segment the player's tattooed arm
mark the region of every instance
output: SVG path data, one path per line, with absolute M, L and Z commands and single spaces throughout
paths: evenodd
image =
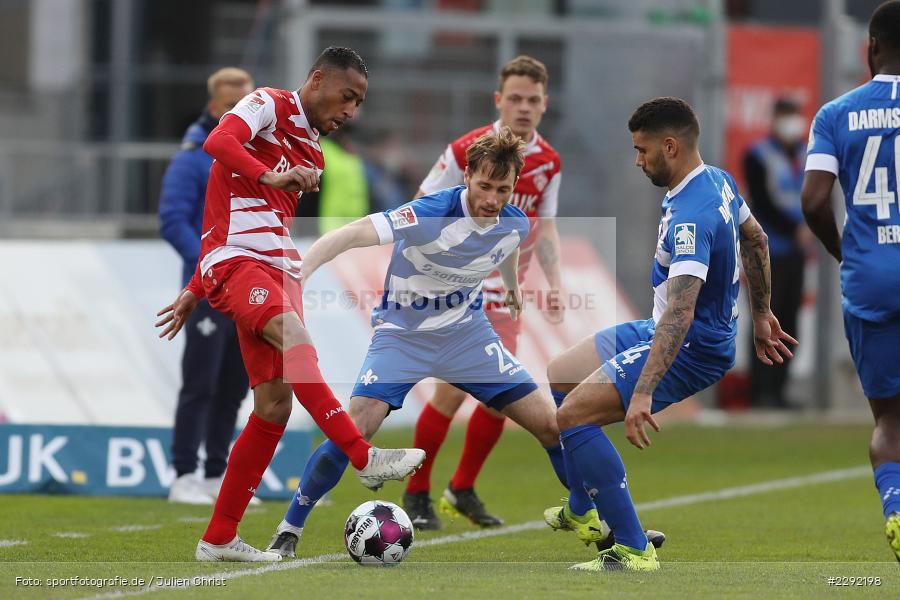
M 841 247 L 841 239 L 831 201 L 832 190 L 836 178 L 834 174 L 829 172 L 812 170 L 806 172 L 801 192 L 801 200 L 804 217 L 810 229 L 822 242 L 828 252 L 840 262 L 842 258 Z
M 536 248 L 537 257 L 551 290 L 559 290 L 561 285 L 560 264 L 560 240 L 554 217 L 546 217 L 539 220 Z
M 770 310 L 771 284 L 770 261 L 768 245 L 768 237 L 756 219 L 751 215 L 740 226 L 740 249 L 741 259 L 745 275 L 748 281 L 750 305 L 754 316 L 768 314 Z
M 757 358 L 765 364 L 783 363 L 785 357 L 791 358 L 793 354 L 787 344 L 797 345 L 797 340 L 782 330 L 778 319 L 772 312 L 770 306 L 771 287 L 769 254 L 767 236 L 752 214 L 740 227 L 740 244 L 742 261 L 749 288 L 749 293 L 753 322 L 753 341 Z
M 697 298 L 704 280 L 691 275 L 680 275 L 669 279 L 667 286 L 667 307 L 656 326 L 650 352 L 635 388 L 635 393 L 651 396 L 656 387 L 671 365 L 680 349 L 693 320 Z
M 544 317 L 552 323 L 559 323 L 563 318 L 564 304 L 561 291 L 560 242 L 555 217 L 547 217 L 539 219 L 536 247 L 536 251 L 539 263 L 548 283 L 549 293 L 546 309 L 543 313 Z
M 304 255 L 301 270 L 303 277 L 307 278 L 322 265 L 328 262 L 349 249 L 373 246 L 379 244 L 379 236 L 371 219 L 366 216 L 340 228 L 330 231 L 316 241 Z

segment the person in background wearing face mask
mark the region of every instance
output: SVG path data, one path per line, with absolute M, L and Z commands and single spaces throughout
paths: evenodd
M 772 130 L 770 134 L 749 148 L 743 162 L 749 198 L 754 214 L 768 235 L 772 277 L 771 308 L 778 315 L 785 330 L 793 332 L 797 330 L 797 319 L 802 300 L 806 251 L 812 243 L 812 236 L 803 219 L 800 196 L 804 173 L 803 163 L 808 122 L 801 114 L 799 105 L 793 99 L 781 98 L 774 103 Z M 753 407 L 788 408 L 788 403 L 783 393 L 789 372 L 790 358 L 767 369 L 756 361 L 751 362 L 751 397 Z
M 178 503 L 212 505 L 219 491 L 239 408 L 248 391 L 248 380 L 239 349 L 236 327 L 230 319 L 202 301 L 187 322 L 186 340 L 182 361 L 182 387 L 179 393 L 173 432 L 172 455 L 177 477 L 170 489 L 168 501 Z M 203 144 L 222 116 L 253 90 L 254 81 L 248 72 L 234 67 L 227 67 L 214 72 L 207 81 L 209 101 L 201 116 L 186 130 L 180 151 L 174 155 L 164 175 L 159 206 L 160 232 L 184 260 L 182 286 L 190 280 L 200 255 L 201 233 L 207 183 L 213 158 L 203 150 Z M 201 443 L 205 445 L 204 479 L 197 478 L 198 450 Z

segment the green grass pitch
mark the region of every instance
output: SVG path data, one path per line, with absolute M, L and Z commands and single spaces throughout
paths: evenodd
M 0 598 L 84 598 L 88 597 L 217 598 L 419 598 L 424 597 L 499 598 L 900 598 L 900 569 L 886 546 L 878 498 L 867 465 L 868 426 L 702 427 L 673 424 L 654 436 L 653 447 L 641 453 L 626 443 L 621 426 L 608 429 L 625 460 L 630 486 L 645 526 L 665 531 L 669 539 L 659 553 L 662 569 L 653 574 L 592 574 L 567 571 L 569 565 L 594 557 L 571 533 L 553 532 L 538 524 L 544 507 L 558 504 L 563 493 L 542 450 L 524 431 L 507 430 L 479 479 L 478 490 L 487 507 L 506 520 L 505 527 L 486 537 L 466 522 L 444 520 L 444 530 L 419 534 L 406 561 L 396 568 L 363 568 L 352 562 L 343 549 L 342 526 L 349 512 L 362 501 L 377 498 L 399 503 L 403 485 L 393 482 L 374 495 L 360 486 L 350 472 L 332 493 L 332 504 L 315 509 L 297 549 L 303 559 L 264 567 L 242 564 L 201 564 L 193 561 L 193 549 L 206 524 L 209 508 L 171 505 L 160 499 L 23 496 L 0 496 Z M 285 509 L 280 501 L 249 510 L 239 530 L 245 541 L 264 547 Z M 433 496 L 439 495 L 454 469 L 462 443 L 463 429 L 453 428 L 434 469 Z M 50 587 L 49 579 L 117 577 L 179 585 L 163 589 L 117 585 L 100 588 L 87 585 Z M 408 429 L 382 432 L 375 441 L 384 446 L 408 445 L 412 436 Z M 206 574 L 207 585 L 179 586 Z M 15 578 L 32 578 L 42 584 L 26 586 Z M 825 472 L 833 474 L 817 481 L 803 477 Z

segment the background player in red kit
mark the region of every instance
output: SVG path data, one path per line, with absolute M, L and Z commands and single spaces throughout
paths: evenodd
M 376 489 L 387 479 L 403 479 L 425 458 L 422 450 L 380 450 L 369 445 L 334 396 L 319 371 L 317 354 L 304 324 L 300 278 L 301 258 L 290 237 L 289 228 L 301 193 L 318 190 L 319 176 L 326 165 L 318 140 L 354 117 L 367 91 L 367 68 L 358 54 L 352 49 L 329 47 L 316 59 L 303 86 L 295 92 L 261 87 L 238 103 L 211 133 L 203 148 L 215 159 L 208 183 L 201 250 L 196 274 L 174 303 L 160 311 L 161 337 L 174 338 L 201 297 L 206 296 L 213 307 L 232 318 L 237 324 L 242 355 L 254 393 L 254 412 L 233 447 L 211 521 L 196 550 L 196 560 L 278 561 L 280 554 L 260 551 L 240 540 L 236 529 L 283 433 L 292 408 L 292 391 L 322 430 L 350 459 L 364 485 Z
M 559 240 L 555 220 L 561 169 L 559 154 L 535 131 L 547 107 L 546 91 L 548 75 L 545 65 L 532 57 L 522 55 L 508 62 L 501 70 L 498 90 L 493 93 L 499 119 L 494 123 L 471 131 L 450 144 L 421 185 L 418 196 L 463 183 L 467 148 L 485 132 L 507 126 L 525 142 L 525 162 L 510 203 L 525 212 L 531 222 L 531 233 L 520 248 L 519 279 L 521 283 L 529 266 L 531 254 L 535 251 L 550 288 L 549 302 L 543 314 L 554 323 L 561 320 L 563 307 L 560 296 Z M 414 447 L 425 449 L 426 458 L 421 468 L 410 480 L 403 498 L 404 507 L 416 527 L 422 529 L 439 529 L 441 524 L 432 507 L 430 495 L 430 472 L 435 457 L 446 436 L 452 418 L 466 398 L 466 393 L 449 384 L 438 382 L 434 395 L 419 417 L 415 432 Z M 499 525 L 503 521 L 487 512 L 474 490 L 475 480 L 487 457 L 501 435 L 505 419 L 503 415 L 479 403 L 469 421 L 462 455 L 456 471 L 441 499 L 441 509 L 462 514 L 474 523 L 484 527 Z M 484 283 L 484 304 L 487 315 L 505 347 L 515 355 L 521 321 L 511 319 L 503 301 L 504 295 L 499 272 L 494 272 Z

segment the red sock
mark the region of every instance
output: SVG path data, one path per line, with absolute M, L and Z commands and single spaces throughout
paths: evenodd
M 315 348 L 307 343 L 290 348 L 284 355 L 284 365 L 285 379 L 289 383 L 302 406 L 307 410 L 323 433 L 347 455 L 355 469 L 363 469 L 368 464 L 368 449 L 372 446 L 364 438 L 325 382 L 318 366 L 318 358 Z
M 246 425 L 237 439 L 229 457 L 224 477 L 211 519 L 203 538 L 208 543 L 219 545 L 229 543 L 237 534 L 237 527 L 272 458 L 286 426 L 264 420 L 252 412 Z
M 409 480 L 406 491 L 412 493 L 426 492 L 430 490 L 430 475 L 435 458 L 447 434 L 452 419 L 444 415 L 434 408 L 431 404 L 426 404 L 416 424 L 413 447 L 423 449 L 426 454 L 426 458 L 418 470 Z
M 457 469 L 451 480 L 451 486 L 455 489 L 469 489 L 474 487 L 475 481 L 489 454 L 501 436 L 504 427 L 505 417 L 496 418 L 479 403 L 474 410 L 467 427 L 464 449 Z

